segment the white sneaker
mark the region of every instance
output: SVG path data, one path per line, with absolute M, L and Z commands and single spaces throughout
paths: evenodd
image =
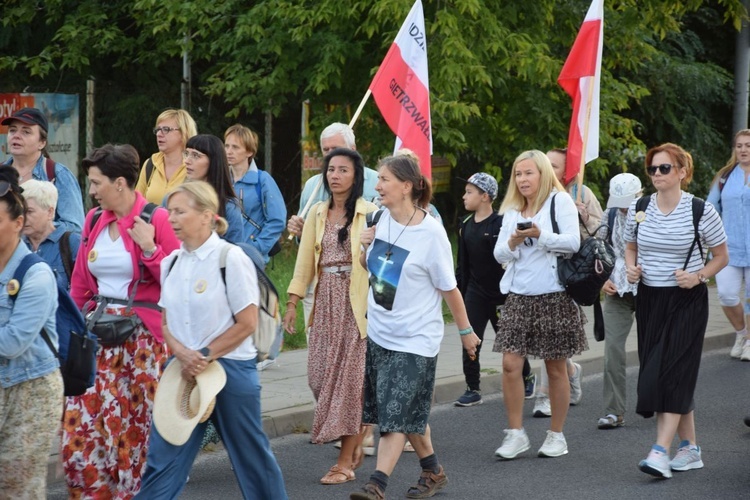
M 743 361 L 750 361 L 750 340 L 745 340 L 744 344 L 742 348 L 742 351 L 740 359 Z
M 506 435 L 501 446 L 495 451 L 495 455 L 498 457 L 509 460 L 514 458 L 523 452 L 527 451 L 530 447 L 529 439 L 524 429 L 505 429 L 504 431 Z
M 264 360 L 256 363 L 256 367 L 257 371 L 262 371 L 270 367 L 271 366 L 275 365 L 276 361 L 275 359 L 266 359 Z
M 669 456 L 665 453 L 652 448 L 647 458 L 639 462 L 638 466 L 640 470 L 655 477 L 667 479 L 672 477 L 673 475 L 671 470 Z
M 573 363 L 576 369 L 576 374 L 572 377 L 569 378 L 570 384 L 570 405 L 574 406 L 579 404 L 582 398 L 582 388 L 581 384 L 582 376 L 582 369 L 581 365 L 577 363 Z
M 551 417 L 551 407 L 549 398 L 546 396 L 538 396 L 535 401 L 535 404 L 533 410 L 533 417 L 540 418 Z
M 737 359 L 741 358 L 743 352 L 743 348 L 746 341 L 746 335 L 736 335 L 735 342 L 730 352 L 730 357 Z
M 558 457 L 567 454 L 568 452 L 567 444 L 563 433 L 554 432 L 550 430 L 547 431 L 547 436 L 542 446 L 538 451 L 538 456 L 543 457 Z

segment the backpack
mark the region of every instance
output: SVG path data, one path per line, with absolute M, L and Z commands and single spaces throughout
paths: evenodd
M 96 372 L 97 337 L 87 330 L 84 317 L 68 293 L 56 284 L 58 299 L 58 307 L 56 313 L 56 327 L 59 345 L 59 352 L 54 346 L 47 332 L 43 328 L 41 334 L 45 342 L 54 355 L 59 359 L 64 385 L 64 396 L 78 396 L 86 392 L 88 388 L 93 386 Z M 24 257 L 15 272 L 13 278 L 18 282 L 20 291 L 27 271 L 32 266 L 44 260 L 36 254 L 32 253 Z M 11 302 L 15 301 L 17 295 L 10 295 Z
M 255 265 L 259 289 L 258 323 L 255 331 L 252 335 L 253 342 L 258 352 L 257 361 L 272 360 L 279 356 L 283 343 L 283 329 L 282 318 L 280 313 L 278 293 L 275 286 L 264 270 L 264 259 L 258 250 L 250 244 L 242 243 L 231 244 L 227 242 L 220 250 L 220 271 L 222 280 L 226 288 L 226 260 L 228 251 L 234 246 L 240 247 Z M 177 261 L 176 257 L 170 264 L 166 274 L 165 279 Z
M 597 236 L 599 227 L 592 236 L 583 240 L 578 251 L 569 258 L 558 257 L 558 277 L 561 283 L 568 293 L 578 304 L 586 306 L 599 304 L 600 292 L 604 284 L 609 278 L 614 268 L 616 257 L 612 246 L 604 239 Z M 559 234 L 559 228 L 555 216 L 555 195 L 553 195 L 550 207 L 551 220 L 554 233 Z
M 616 208 L 608 208 L 607 227 L 607 233 L 605 238 L 607 242 L 611 245 L 613 245 L 612 237 L 613 229 L 615 221 L 616 214 L 618 209 Z
M 71 232 L 68 231 L 63 234 L 59 240 L 58 245 L 64 270 L 67 277 L 68 283 L 70 283 L 74 265 L 71 248 L 70 247 L 70 238 Z
M 694 238 L 684 264 L 683 269 L 686 269 L 695 246 L 697 243 L 702 261 L 705 261 L 702 245 L 700 241 L 699 226 L 700 220 L 704 212 L 705 206 L 705 201 L 702 199 L 694 196 L 692 200 L 692 214 L 694 230 Z M 635 214 L 645 212 L 651 200 L 651 196 L 643 196 L 636 201 Z M 636 219 L 636 224 L 634 230 L 634 235 L 637 243 L 638 228 L 640 223 Z

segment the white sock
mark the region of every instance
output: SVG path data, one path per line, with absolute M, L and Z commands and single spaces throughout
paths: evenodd
M 736 332 L 737 337 L 746 337 L 747 335 L 747 327 L 746 327 L 741 330 Z

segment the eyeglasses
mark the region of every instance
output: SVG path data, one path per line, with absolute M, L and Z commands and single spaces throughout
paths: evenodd
M 206 156 L 205 154 L 199 152 L 184 150 L 182 154 L 184 159 L 186 159 L 190 158 L 193 160 L 198 160 Z
M 663 176 L 669 174 L 673 166 L 674 165 L 668 164 L 662 164 L 660 165 L 654 165 L 646 167 L 647 172 L 649 176 L 654 176 L 658 170 Z
M 161 126 L 163 127 L 155 127 L 152 132 L 156 135 L 160 132 L 161 132 L 165 135 L 171 132 L 176 130 L 178 131 L 181 129 L 173 127 Z

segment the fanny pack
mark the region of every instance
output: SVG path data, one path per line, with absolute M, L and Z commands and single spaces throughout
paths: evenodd
M 133 307 L 144 307 L 157 310 L 161 310 L 157 304 L 139 301 L 134 301 L 139 281 L 137 280 L 127 301 L 98 295 L 91 300 L 97 305 L 94 310 L 86 314 L 86 323 L 88 330 L 95 334 L 103 347 L 112 347 L 124 344 L 142 323 L 139 317 L 131 312 Z M 113 304 L 126 305 L 125 315 L 110 314 L 105 312 L 106 307 Z

